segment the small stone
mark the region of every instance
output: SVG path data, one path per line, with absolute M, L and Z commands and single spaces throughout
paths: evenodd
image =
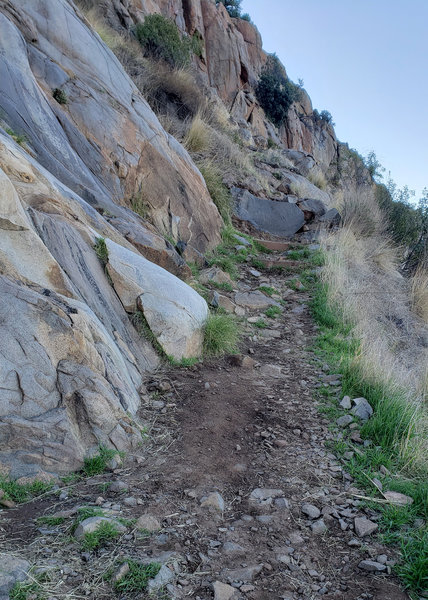
M 283 490 L 278 489 L 264 488 L 255 488 L 251 493 L 248 501 L 252 504 L 256 504 L 271 503 L 274 498 L 282 497 L 284 494 Z
M 121 456 L 119 453 L 115 453 L 112 457 L 108 462 L 107 464 L 107 468 L 112 471 L 116 469 L 121 468 L 123 465 L 123 461 Z
M 227 584 L 223 583 L 219 581 L 215 581 L 213 585 L 214 595 L 214 600 L 233 600 L 238 597 L 238 593 L 235 588 Z
M 102 497 L 100 496 L 96 498 L 95 504 L 98 506 L 102 506 L 105 501 L 106 500 Z
M 288 442 L 286 440 L 280 439 L 278 439 L 274 441 L 274 445 L 279 448 L 284 448 L 288 446 Z
M 350 415 L 346 414 L 336 419 L 336 423 L 338 426 L 343 428 L 353 422 L 353 417 Z
M 411 505 L 414 501 L 412 497 L 397 492 L 391 491 L 387 491 L 382 495 L 392 504 L 394 504 L 403 506 L 407 505 Z
M 124 499 L 124 501 L 123 501 L 126 506 L 130 506 L 133 507 L 137 506 L 137 500 L 136 498 L 131 496 Z
M 114 481 L 109 487 L 109 492 L 113 492 L 118 493 L 122 492 L 128 489 L 128 485 L 125 482 L 121 481 Z
M 370 535 L 378 529 L 378 525 L 366 518 L 362 517 L 356 517 L 354 520 L 354 525 L 355 531 L 358 537 L 364 537 Z
M 382 564 L 386 564 L 388 560 L 388 558 L 386 554 L 380 554 L 382 555 L 378 555 L 376 559 L 377 562 Z
M 149 594 L 154 592 L 167 585 L 175 578 L 175 574 L 173 570 L 168 567 L 167 565 L 163 564 L 160 569 L 158 573 L 154 578 L 149 580 L 147 588 L 149 592 Z
M 351 398 L 348 396 L 344 396 L 342 400 L 339 405 L 344 409 L 346 410 L 351 409 Z
M 361 544 L 362 543 L 358 540 L 359 539 L 353 538 L 348 542 L 348 546 L 353 547 L 359 547 Z
M 249 269 L 249 273 L 253 276 L 258 278 L 259 277 L 261 276 L 261 272 L 260 272 L 255 269 L 251 269 L 253 268 Z
M 371 417 L 373 413 L 373 409 L 369 403 L 365 398 L 357 398 L 351 401 L 354 405 L 354 407 L 351 411 L 352 414 L 360 418 L 361 420 L 366 421 Z
M 281 366 L 272 364 L 264 364 L 260 369 L 261 374 L 265 376 L 274 377 L 272 378 L 277 378 L 281 376 Z
M 224 574 L 229 582 L 238 581 L 246 583 L 251 581 L 261 572 L 263 568 L 263 564 L 259 564 L 231 570 L 227 569 L 224 570 Z
M 164 401 L 160 400 L 152 400 L 151 405 L 153 409 L 158 410 L 162 410 L 165 406 L 166 405 Z
M 315 506 L 311 504 L 306 503 L 304 504 L 303 504 L 301 509 L 303 513 L 309 517 L 311 519 L 318 519 L 321 513 L 319 509 Z
M 151 532 L 155 532 L 161 530 L 161 524 L 155 516 L 148 514 L 144 514 L 139 517 L 136 523 L 135 527 L 140 530 Z
M 112 577 L 112 582 L 115 583 L 119 582 L 121 580 L 129 573 L 130 569 L 128 562 L 123 562 L 118 568 L 115 572 Z
M 240 587 L 240 591 L 244 593 L 248 593 L 255 590 L 255 587 L 252 585 L 248 584 L 244 584 L 244 585 Z
M 314 534 L 319 535 L 324 534 L 328 529 L 323 519 L 319 519 L 319 520 L 313 522 L 311 526 L 312 531 Z
M 369 560 L 364 560 L 360 562 L 358 566 L 359 568 L 369 572 L 381 572 L 386 570 L 386 565 L 375 561 Z
M 221 495 L 217 492 L 213 492 L 207 496 L 202 498 L 200 503 L 202 507 L 207 508 L 212 508 L 220 512 L 224 512 L 225 506 L 224 500 Z

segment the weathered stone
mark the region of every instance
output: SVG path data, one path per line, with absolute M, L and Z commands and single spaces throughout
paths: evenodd
M 150 594 L 160 589 L 170 583 L 175 579 L 175 575 L 174 570 L 167 565 L 163 564 L 160 569 L 158 573 L 154 578 L 149 580 L 147 587 Z
M 0 553 L 0 598 L 1 600 L 9 598 L 9 591 L 13 588 L 15 584 L 26 580 L 30 565 L 28 561 L 5 553 Z
M 326 524 L 324 520 L 323 519 L 319 519 L 319 520 L 314 521 L 311 525 L 312 532 L 316 535 L 321 535 L 325 533 L 328 529 Z
M 395 504 L 403 506 L 407 505 L 411 505 L 414 501 L 412 497 L 402 494 L 398 492 L 391 491 L 387 491 L 383 493 L 384 498 L 390 502 L 391 504 Z
M 356 517 L 354 520 L 354 525 L 355 531 L 358 537 L 364 537 L 370 535 L 378 529 L 378 525 L 366 518 L 362 517 Z
M 211 508 L 219 512 L 223 513 L 225 509 L 225 504 L 223 499 L 221 495 L 217 492 L 213 492 L 206 496 L 201 499 L 201 506 L 205 508 Z
M 232 191 L 235 201 L 235 214 L 242 220 L 250 222 L 253 226 L 260 230 L 282 237 L 290 237 L 300 229 L 304 223 L 304 214 L 296 205 L 284 202 L 277 202 L 264 198 L 259 198 L 251 194 L 247 190 L 243 190 L 238 188 L 233 188 Z
M 311 504 L 307 503 L 303 504 L 301 508 L 302 512 L 306 515 L 311 519 L 317 519 L 320 515 L 321 513 L 319 509 L 315 506 Z
M 340 427 L 345 427 L 354 421 L 352 416 L 347 414 L 348 415 L 344 415 L 336 419 L 336 424 Z
M 364 421 L 367 421 L 373 413 L 373 410 L 371 406 L 365 398 L 357 398 L 352 400 L 354 407 L 351 411 L 351 413 L 359 418 Z
M 229 274 L 221 270 L 220 268 L 214 266 L 201 272 L 199 279 L 200 282 L 204 284 L 214 283 L 221 284 L 228 284 L 232 286 L 233 282 Z
M 352 409 L 351 408 L 351 398 L 348 396 L 344 396 L 340 403 L 339 402 L 340 407 L 346 410 Z
M 233 587 L 227 584 L 223 583 L 219 581 L 213 582 L 214 600 L 234 600 L 239 596 L 239 592 Z
M 234 299 L 236 304 L 240 306 L 246 307 L 252 309 L 262 309 L 267 308 L 274 305 L 279 307 L 279 303 L 264 294 L 261 291 L 257 290 L 252 292 L 236 292 Z
M 75 538 L 81 540 L 86 534 L 95 532 L 99 527 L 103 523 L 109 523 L 121 534 L 126 532 L 126 527 L 116 520 L 108 517 L 94 516 L 95 517 L 90 517 L 79 523 L 74 533 Z
M 339 225 L 341 220 L 341 216 L 337 209 L 333 208 L 329 210 L 325 213 L 325 214 L 319 217 L 319 221 L 322 222 L 331 227 L 334 226 Z
M 263 564 L 258 564 L 236 569 L 225 569 L 222 573 L 229 582 L 250 582 L 254 580 L 257 575 L 261 572 L 263 568 Z
M 386 570 L 386 565 L 372 560 L 362 560 L 358 565 L 359 568 L 366 571 L 371 572 L 382 572 Z
M 141 256 L 122 247 L 110 240 L 106 240 L 108 252 L 108 269 L 114 288 L 126 310 L 130 312 L 140 308 L 151 330 L 167 355 L 179 360 L 186 357 L 200 356 L 202 350 L 203 334 L 202 330 L 208 315 L 208 308 L 204 299 L 193 289 L 175 276 Z
M 151 532 L 155 532 L 161 529 L 161 525 L 159 521 L 155 516 L 149 514 L 145 514 L 140 516 L 137 520 L 136 525 L 135 525 L 137 529 L 146 531 Z
M 278 489 L 262 488 L 255 488 L 251 493 L 249 499 L 249 504 L 257 504 L 272 503 L 273 499 L 280 497 L 284 495 L 282 490 Z

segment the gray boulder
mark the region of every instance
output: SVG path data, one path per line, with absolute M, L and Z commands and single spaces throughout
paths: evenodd
M 286 202 L 278 202 L 263 198 L 258 198 L 246 190 L 238 188 L 232 188 L 232 192 L 235 202 L 235 215 L 241 219 L 249 222 L 258 229 L 281 237 L 290 237 L 296 233 L 303 225 L 305 221 L 303 212 L 294 204 Z

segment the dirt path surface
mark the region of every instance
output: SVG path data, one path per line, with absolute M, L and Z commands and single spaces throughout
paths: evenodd
M 164 370 L 147 383 L 150 393 L 140 414 L 143 420 L 151 424 L 140 456 L 127 457 L 125 464 L 112 472 L 85 479 L 59 491 L 53 501 L 52 496 L 0 513 L 0 539 L 3 549 L 19 554 L 40 569 L 54 573 L 46 585 L 51 598 L 145 598 L 144 592 L 114 593 L 105 573 L 110 568 L 113 573 L 122 558 L 165 563 L 157 597 L 229 600 L 306 599 L 317 598 L 348 600 L 396 600 L 408 598 L 389 571 L 394 557 L 390 548 L 381 547 L 374 534 L 362 536 L 359 528 L 377 520 L 376 514 L 362 508 L 351 478 L 328 448 L 335 435 L 317 409 L 314 396 L 319 386 L 337 385 L 337 378 L 328 376 L 309 349 L 316 330 L 308 310 L 308 294 L 290 289 L 285 274 L 253 276 L 246 264 L 237 285 L 243 291 L 257 290 L 261 284 L 276 288 L 287 304 L 277 319 L 265 319 L 269 326 L 261 330 L 248 322 L 240 356 L 209 361 L 189 368 Z M 69 530 L 78 506 L 99 506 L 109 516 L 127 519 L 122 537 L 93 552 L 83 551 Z M 51 514 L 67 515 L 64 522 L 54 526 L 40 525 L 35 518 Z M 151 514 L 146 527 L 139 531 L 132 519 Z M 262 311 L 247 311 L 246 317 L 261 315 Z

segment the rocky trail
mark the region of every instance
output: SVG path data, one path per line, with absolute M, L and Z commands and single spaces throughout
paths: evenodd
M 150 393 L 145 399 L 140 417 L 148 425 L 140 453 L 112 464 L 109 472 L 61 484 L 57 492 L 0 512 L 0 545 L 9 557 L 11 579 L 31 565 L 30 577 L 36 582 L 24 598 L 64 599 L 69 598 L 146 598 L 149 592 L 160 598 L 306 600 L 321 597 L 342 600 L 395 600 L 407 598 L 390 571 L 395 559 L 390 547 L 386 549 L 376 540 L 376 514 L 361 507 L 360 492 L 329 446 L 336 434 L 316 407 L 315 393 L 320 386 L 334 386 L 340 401 L 340 383 L 309 350 L 317 330 L 308 311 L 309 293 L 292 289 L 290 283 L 299 273 L 259 272 L 244 262 L 234 292 L 220 292 L 246 306 L 246 322 L 240 355 L 208 360 L 189 368 L 163 367 L 146 385 Z M 118 525 L 120 535 L 93 550 L 82 547 L 80 538 L 92 525 L 85 520 L 73 533 L 73 523 L 80 513 L 92 519 L 108 518 Z M 163 564 L 156 576 L 149 579 L 147 592 L 138 591 L 131 586 L 134 562 Z M 278 318 L 267 318 L 263 311 L 273 302 L 282 299 L 287 303 Z M 259 291 L 260 286 L 274 287 L 278 294 L 271 297 Z M 254 325 L 260 317 L 268 324 L 264 329 Z M 277 250 L 269 258 L 282 254 Z

